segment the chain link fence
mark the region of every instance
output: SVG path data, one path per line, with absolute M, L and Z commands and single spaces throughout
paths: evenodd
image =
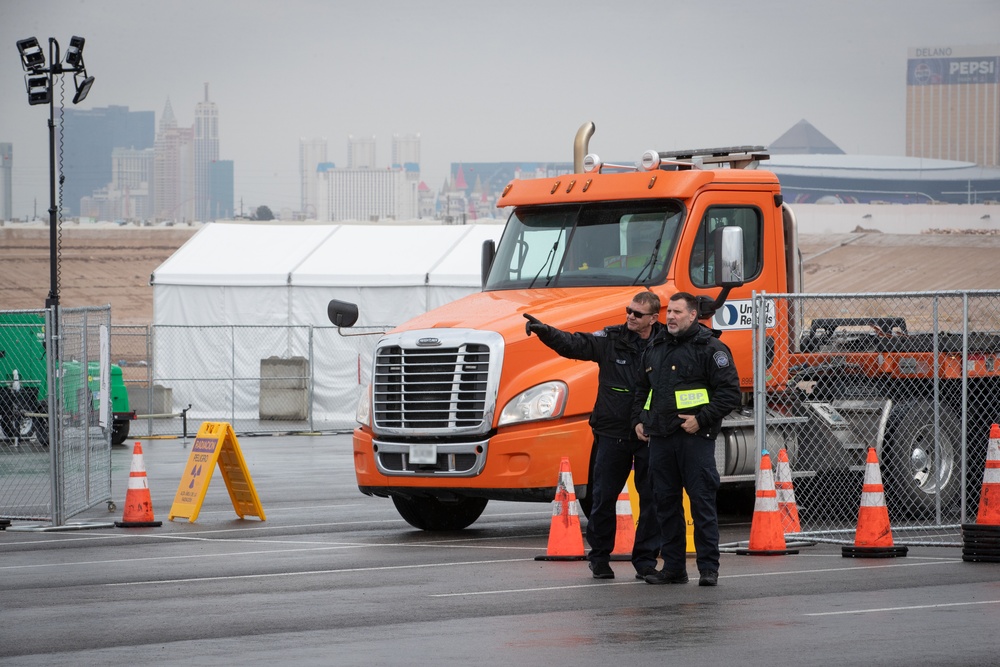
M 67 519 L 111 498 L 111 471 L 110 308 L 59 308 L 57 325 L 53 326 L 53 311 L 0 311 L 0 482 L 0 517 L 11 519 L 50 520 L 58 527 Z
M 335 327 L 291 326 L 190 326 L 158 325 L 112 328 L 112 359 L 121 367 L 135 419 L 128 427 L 133 437 L 192 435 L 202 421 L 226 421 L 242 434 L 289 432 L 348 431 L 354 428 L 356 409 L 362 391 L 370 381 L 371 358 L 378 338 L 388 327 L 356 327 L 343 334 Z
M 960 524 L 976 517 L 991 423 L 1000 422 L 1000 292 L 969 292 L 830 295 L 761 294 L 754 297 L 755 420 L 765 436 L 757 442 L 773 452 L 785 445 L 789 455 L 804 538 L 853 544 L 868 448 L 876 449 L 895 543 L 901 544 L 961 544 Z M 770 329 L 760 312 L 776 313 L 774 324 Z M 768 420 L 785 424 L 782 429 L 768 428 Z M 789 418 L 795 425 L 793 438 L 787 437 Z

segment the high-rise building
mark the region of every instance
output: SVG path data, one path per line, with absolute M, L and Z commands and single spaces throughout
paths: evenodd
M 88 197 L 81 198 L 80 215 L 103 220 L 137 220 L 148 219 L 151 215 L 152 196 L 150 191 L 153 180 L 154 149 L 137 149 L 115 148 L 112 153 L 112 181 L 104 188 L 95 191 Z
M 234 206 L 234 164 L 232 160 L 217 160 L 209 165 L 209 214 L 207 219 L 212 220 L 229 219 L 233 218 Z
M 376 137 L 355 138 L 353 135 L 348 135 L 348 160 L 347 169 L 376 169 Z
M 972 162 L 984 166 L 1000 166 L 1000 45 L 988 46 L 934 47 L 910 49 L 907 68 L 906 151 L 908 156 Z
M 326 138 L 320 138 L 308 140 L 301 137 L 299 163 L 301 186 L 301 194 L 300 211 L 305 219 L 315 218 L 317 213 L 317 170 L 318 166 L 327 162 L 327 154 L 328 144 Z
M 13 147 L 13 143 L 0 143 L 0 221 L 9 220 L 13 219 L 12 192 L 12 177 Z
M 385 219 L 404 220 L 418 217 L 418 182 L 408 177 L 403 169 L 320 169 L 318 182 L 317 220 L 327 222 L 380 220 Z
M 416 134 L 402 135 L 394 134 L 392 138 L 391 159 L 391 165 L 395 166 L 416 165 L 419 173 L 420 155 L 420 135 Z
M 194 134 L 194 152 L 195 218 L 200 221 L 209 221 L 214 219 L 210 190 L 210 168 L 219 158 L 219 139 L 218 112 L 216 103 L 209 101 L 208 83 L 204 83 L 204 100 L 196 105 L 193 130 Z
M 79 215 L 81 199 L 90 196 L 94 191 L 105 187 L 111 182 L 112 152 L 114 148 L 130 148 L 139 149 L 152 148 L 154 143 L 155 115 L 152 111 L 129 111 L 128 106 L 110 106 L 85 110 L 67 108 L 63 110 L 63 120 L 61 168 L 64 179 L 61 188 L 63 213 L 68 216 Z
M 155 141 L 154 152 L 153 217 L 157 220 L 180 221 L 192 221 L 196 219 L 195 208 L 196 195 L 195 188 L 195 167 L 194 128 L 179 128 L 168 99 L 161 119 Z

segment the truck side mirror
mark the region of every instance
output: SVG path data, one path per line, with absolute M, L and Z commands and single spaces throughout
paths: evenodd
M 357 304 L 355 304 L 334 299 L 329 302 L 327 310 L 328 317 L 332 323 L 338 327 L 351 327 L 357 322 L 359 315 L 359 310 Z
M 743 229 L 737 226 L 725 226 L 714 231 L 713 235 L 716 272 L 716 285 L 725 288 L 731 288 L 740 286 L 744 284 L 744 264 Z
M 706 319 L 713 317 L 715 313 L 725 302 L 731 290 L 744 284 L 743 239 L 743 229 L 736 226 L 724 226 L 712 232 L 714 264 L 716 268 L 715 275 L 715 284 L 722 289 L 714 300 L 709 297 L 698 297 L 698 319 Z
M 493 239 L 488 239 L 483 242 L 481 254 L 481 284 L 484 290 L 491 267 L 496 255 L 496 245 Z

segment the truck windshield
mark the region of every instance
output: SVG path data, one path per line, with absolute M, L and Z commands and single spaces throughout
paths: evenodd
M 520 207 L 511 215 L 502 237 L 485 286 L 486 291 L 537 287 L 620 286 L 658 283 L 663 281 L 683 214 L 683 209 L 677 201 L 608 202 L 554 206 Z

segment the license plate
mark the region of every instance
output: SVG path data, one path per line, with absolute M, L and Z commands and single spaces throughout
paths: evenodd
M 410 446 L 409 462 L 415 464 L 435 464 L 437 460 L 436 444 L 416 444 Z

